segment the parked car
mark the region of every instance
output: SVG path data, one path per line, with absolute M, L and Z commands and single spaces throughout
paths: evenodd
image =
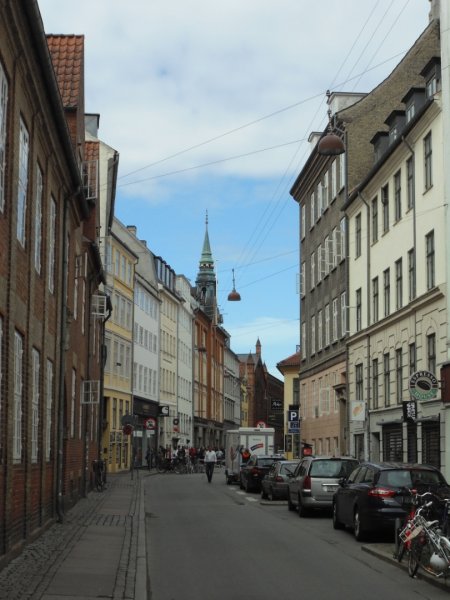
M 409 509 L 410 496 L 409 489 L 416 489 L 422 493 L 426 491 L 431 491 L 443 497 L 450 497 L 450 489 L 444 477 L 438 469 L 431 466 L 416 464 L 363 462 L 347 477 L 342 480 L 333 498 L 333 527 L 337 529 L 347 526 L 353 529 L 355 537 L 358 541 L 362 541 L 371 532 L 382 530 L 390 530 L 394 532 L 395 522 L 397 518 L 403 519 Z
M 313 509 L 330 510 L 332 506 L 334 492 L 338 489 L 340 479 L 349 475 L 360 462 L 350 457 L 314 457 L 310 456 L 302 459 L 288 483 L 288 507 L 290 511 L 297 508 L 300 517 L 307 517 Z
M 246 464 L 241 467 L 240 474 L 240 488 L 245 490 L 246 492 L 253 491 L 259 492 L 261 488 L 261 481 L 268 472 L 271 466 L 274 462 L 284 460 L 284 455 L 262 455 L 252 454 Z
M 299 460 L 282 460 L 272 464 L 269 471 L 261 481 L 261 496 L 263 499 L 276 500 L 286 500 L 288 487 L 289 475 L 293 475 L 296 467 L 299 463 Z

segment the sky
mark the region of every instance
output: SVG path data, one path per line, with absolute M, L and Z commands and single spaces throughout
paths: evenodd
M 327 122 L 326 91 L 369 92 L 387 76 L 428 25 L 429 0 L 233 0 L 222 2 L 212 0 L 111 0 L 38 0 L 46 33 L 85 35 L 85 111 L 100 114 L 99 138 L 120 153 L 115 215 L 124 225 L 137 225 L 137 237 L 147 241 L 149 249 L 195 285 L 208 216 L 208 231 L 216 271 L 219 307 L 224 319 L 223 326 L 231 335 L 230 348 L 239 355 L 254 352 L 258 337 L 262 347 L 262 358 L 271 374 L 282 379 L 276 364 L 297 352 L 299 341 L 299 210 L 289 191 L 311 151 L 308 137 L 312 131 L 323 131 Z M 233 287 L 233 270 L 240 303 L 226 300 Z

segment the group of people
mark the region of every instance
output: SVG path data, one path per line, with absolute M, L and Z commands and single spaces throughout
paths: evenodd
M 206 447 L 202 446 L 198 448 L 185 446 L 180 446 L 174 447 L 169 445 L 165 447 L 160 445 L 158 452 L 157 460 L 180 460 L 184 461 L 188 458 L 194 466 L 199 462 L 204 463 L 205 471 L 209 484 L 211 481 L 216 463 L 222 461 L 224 457 L 224 451 L 220 448 L 215 449 L 211 446 Z M 151 448 L 148 446 L 145 457 L 148 470 L 154 466 L 154 454 Z

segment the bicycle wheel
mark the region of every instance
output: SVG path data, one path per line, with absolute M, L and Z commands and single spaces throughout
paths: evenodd
M 419 538 L 416 538 L 411 541 L 409 552 L 408 563 L 408 572 L 409 576 L 413 578 L 416 574 L 419 566 L 423 547 L 422 542 Z
M 404 527 L 400 518 L 397 518 L 395 522 L 395 543 L 394 558 L 396 558 L 398 562 L 401 562 L 406 550 L 406 546 L 405 542 L 401 540 L 400 534 Z

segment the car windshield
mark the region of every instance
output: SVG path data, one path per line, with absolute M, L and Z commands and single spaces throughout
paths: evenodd
M 387 485 L 395 487 L 403 487 L 410 488 L 425 485 L 445 485 L 443 478 L 439 472 L 430 470 L 410 469 L 397 469 L 395 470 L 387 470 L 380 473 L 379 483 L 382 485 Z
M 336 478 L 345 477 L 349 475 L 356 465 L 357 461 L 333 459 L 325 459 L 323 460 L 318 460 L 313 462 L 311 466 L 310 475 L 312 476 L 326 478 Z

